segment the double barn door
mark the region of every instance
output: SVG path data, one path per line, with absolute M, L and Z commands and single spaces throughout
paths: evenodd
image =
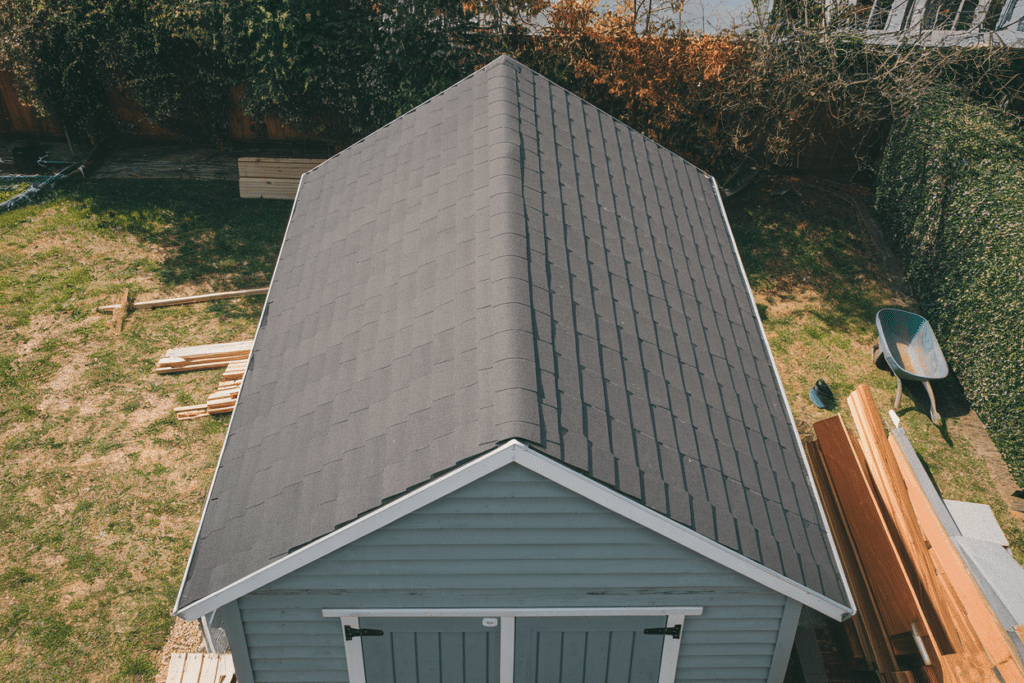
M 351 683 L 668 683 L 675 678 L 683 615 L 659 615 L 517 616 L 486 617 L 476 616 L 342 616 Z

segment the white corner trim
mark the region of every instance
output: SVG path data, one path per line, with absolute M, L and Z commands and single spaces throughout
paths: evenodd
M 362 638 L 354 638 L 351 640 L 344 640 L 344 644 L 349 678 L 349 683 L 365 683 L 365 673 L 362 648 Z M 359 628 L 359 617 L 342 617 L 341 620 L 343 632 L 346 626 L 356 629 Z
M 515 626 L 516 616 L 502 616 L 500 620 L 499 665 L 499 683 L 514 683 L 515 643 Z
M 800 605 L 792 599 L 787 599 L 777 634 L 777 639 L 766 683 L 782 683 L 787 672 L 788 666 L 801 611 Z
M 678 660 L 681 643 L 681 637 L 665 636 L 658 681 L 660 683 L 675 683 L 678 667 Z M 671 613 L 667 615 L 666 627 L 671 628 L 678 624 L 682 632 L 685 628 L 685 615 L 678 613 Z
M 186 617 L 182 616 L 181 603 L 182 594 L 190 572 L 198 543 L 222 461 L 236 411 L 232 411 L 214 472 L 214 477 L 210 485 L 187 563 L 171 614 L 190 621 L 200 617 L 202 613 L 189 612 L 193 616 Z M 265 318 L 270 300 L 270 292 L 275 280 L 284 248 L 284 244 L 287 240 L 296 208 L 296 203 L 293 199 L 293 204 L 282 240 L 282 245 L 277 257 L 264 304 L 253 341 L 253 351 L 256 345 L 256 340 Z M 248 362 L 238 388 L 240 393 L 249 367 Z M 301 189 L 306 173 L 302 173 L 296 192 L 296 198 Z M 227 600 L 215 606 L 219 607 L 231 600 Z
M 803 464 L 804 472 L 816 506 L 819 517 L 822 521 L 832 558 L 839 576 L 848 607 L 842 606 L 828 599 L 831 604 L 843 607 L 839 617 L 833 612 L 821 612 L 841 621 L 853 616 L 856 612 L 855 602 L 823 507 L 819 492 L 811 474 L 811 468 L 799 434 L 795 422 L 785 389 L 764 330 L 751 289 L 716 180 L 711 178 L 722 217 L 726 225 L 734 255 L 738 262 L 750 303 L 752 307 L 764 347 L 767 353 L 772 372 L 782 397 L 791 432 L 799 455 Z M 799 597 L 786 595 L 800 601 Z M 813 605 L 803 603 L 810 607 L 819 609 Z

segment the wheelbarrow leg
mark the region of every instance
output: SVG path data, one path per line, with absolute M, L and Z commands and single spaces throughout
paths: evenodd
M 896 397 L 894 403 L 894 410 L 897 411 L 900 409 L 900 405 L 902 396 L 902 381 L 900 377 L 896 374 L 897 384 L 897 390 Z
M 937 411 L 935 397 L 929 381 L 922 382 L 923 383 L 930 400 L 930 417 L 933 423 L 938 424 L 942 418 Z

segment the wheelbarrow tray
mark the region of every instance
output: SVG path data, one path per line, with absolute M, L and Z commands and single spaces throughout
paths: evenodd
M 925 318 L 910 312 L 886 308 L 878 311 L 876 315 L 876 324 L 879 335 L 879 346 L 889 366 L 898 377 L 907 380 L 926 382 L 945 378 L 948 374 L 948 367 L 931 326 Z

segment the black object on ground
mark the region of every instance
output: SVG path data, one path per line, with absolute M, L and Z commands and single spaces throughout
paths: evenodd
M 826 409 L 834 405 L 835 401 L 834 395 L 831 389 L 823 379 L 819 379 L 810 390 L 809 395 L 811 401 L 819 408 Z

